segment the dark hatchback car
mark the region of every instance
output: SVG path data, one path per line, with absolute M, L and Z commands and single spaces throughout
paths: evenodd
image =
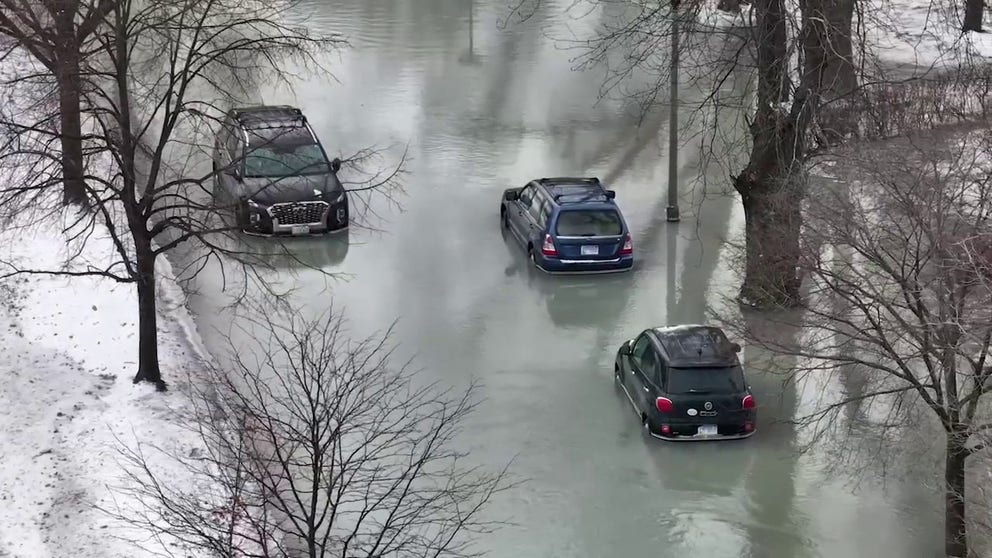
M 647 329 L 634 339 L 626 341 L 619 349 L 615 363 L 615 378 L 637 413 L 646 432 L 655 437 L 667 440 L 680 441 L 747 438 L 755 433 L 756 405 L 737 354 L 741 346 L 730 341 L 720 328 L 702 325 L 684 325 L 671 327 Z
M 597 178 L 582 178 L 560 177 L 533 180 L 523 187 L 505 190 L 501 201 L 500 212 L 502 225 L 520 242 L 537 268 L 549 273 L 603 273 L 628 271 L 632 268 L 634 259 L 631 237 L 628 227 L 615 201 L 615 192 L 605 189 Z
M 237 224 L 244 232 L 257 235 L 309 235 L 343 230 L 349 225 L 349 208 L 347 195 L 336 175 L 342 163 L 339 159 L 329 160 L 323 147 L 300 109 L 289 106 L 257 106 L 231 109 L 225 117 L 216 138 L 213 154 L 213 169 L 216 177 L 214 195 L 216 202 L 233 210 Z

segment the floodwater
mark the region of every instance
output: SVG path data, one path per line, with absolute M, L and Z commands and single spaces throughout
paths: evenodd
M 379 196 L 347 235 L 289 243 L 307 264 L 346 276 L 329 284 L 319 272 L 300 266 L 281 267 L 270 277 L 273 284 L 296 287 L 291 299 L 304 315 L 315 316 L 331 307 L 345 311 L 357 336 L 396 325 L 393 336 L 401 356 L 412 356 L 426 378 L 459 387 L 478 380 L 483 401 L 460 441 L 476 461 L 497 468 L 513 459 L 511 472 L 527 481 L 522 488 L 499 495 L 488 511 L 513 524 L 482 537 L 478 544 L 493 557 L 691 557 L 938 556 L 941 545 L 938 499 L 922 480 L 849 486 L 843 474 L 825 474 L 821 455 L 798 455 L 798 433 L 787 423 L 803 405 L 803 397 L 760 364 L 763 356 L 745 346 L 744 356 L 762 411 L 756 436 L 742 442 L 674 445 L 644 438 L 632 410 L 612 383 L 612 364 L 617 345 L 649 326 L 706 320 L 706 309 L 734 291 L 728 242 L 739 235 L 743 221 L 738 201 L 725 190 L 744 128 L 731 100 L 748 98 L 746 74 L 732 72 L 719 89 L 728 107 L 719 114 L 686 111 L 684 141 L 679 157 L 682 223 L 665 222 L 668 118 L 664 107 L 639 122 L 637 107 L 618 98 L 599 99 L 602 73 L 572 71 L 574 53 L 552 38 L 595 25 L 598 15 L 566 22 L 559 15 L 571 0 L 549 1 L 525 24 L 500 25 L 508 12 L 505 0 L 313 0 L 306 18 L 316 28 L 343 33 L 352 48 L 326 60 L 339 81 L 303 78 L 294 92 L 261 88 L 257 102 L 296 104 L 305 110 L 329 151 L 346 155 L 373 144 L 384 148 L 383 167 L 395 162 L 404 145 L 410 146 L 403 192 L 393 192 L 393 203 Z M 632 230 L 637 264 L 632 274 L 586 278 L 546 277 L 527 266 L 521 249 L 504 237 L 497 222 L 501 191 L 539 176 L 598 175 L 614 189 Z M 217 270 L 209 266 L 190 286 L 190 305 L 208 350 L 220 356 L 235 315 Z M 699 132 L 716 139 L 712 149 L 701 150 Z M 252 343 L 251 334 L 234 332 L 235 345 Z M 698 99 L 699 91 L 684 90 L 685 99 Z

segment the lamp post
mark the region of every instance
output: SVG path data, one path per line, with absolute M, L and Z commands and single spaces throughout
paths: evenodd
M 679 78 L 678 74 L 679 64 L 679 17 L 678 12 L 679 0 L 672 0 L 671 60 L 670 69 L 671 84 L 670 89 L 669 156 L 668 204 L 666 212 L 667 222 L 677 222 L 681 219 L 678 202 L 678 88 Z

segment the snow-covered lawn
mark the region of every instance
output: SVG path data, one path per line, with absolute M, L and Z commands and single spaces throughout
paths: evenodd
M 963 2 L 950 0 L 859 0 L 859 9 L 855 12 L 856 36 L 866 43 L 869 52 L 886 64 L 941 69 L 955 66 L 966 61 L 992 62 L 992 33 L 974 33 L 962 34 L 960 30 L 963 16 Z M 715 9 L 719 0 L 703 0 L 697 18 L 700 24 L 715 27 L 748 26 L 754 23 L 751 5 L 743 5 L 740 14 L 730 14 Z M 986 14 L 985 27 L 992 31 L 992 21 Z M 798 10 L 795 2 L 787 0 L 786 4 Z M 862 21 L 857 21 L 859 11 L 864 16 Z
M 171 412 L 184 410 L 184 397 L 178 388 L 167 394 L 156 393 L 150 385 L 132 385 L 137 349 L 137 306 L 133 286 L 90 277 L 20 276 L 0 281 L 0 379 L 0 523 L 0 556 L 32 558 L 93 558 L 138 557 L 146 555 L 118 537 L 127 532 L 96 508 L 115 508 L 111 487 L 122 482 L 122 468 L 116 463 L 115 439 L 130 443 L 137 439 L 160 445 L 198 446 L 200 441 L 168 419 Z M 161 285 L 160 348 L 164 374 L 174 385 L 194 369 L 202 354 L 179 288 L 166 278 Z M 6 229 L 0 236 L 0 259 L 39 269 L 60 269 L 67 245 L 54 223 L 25 230 Z M 87 259 L 96 262 L 112 251 L 105 238 L 92 238 L 86 248 Z

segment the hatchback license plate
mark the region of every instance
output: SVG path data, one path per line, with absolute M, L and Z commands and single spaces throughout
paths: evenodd
M 718 433 L 718 429 L 716 425 L 700 425 L 697 432 L 701 436 L 716 436 Z
M 582 245 L 581 248 L 581 255 L 585 256 L 586 255 L 599 255 L 599 245 Z
M 291 234 L 295 236 L 302 235 L 308 235 L 310 232 L 310 227 L 306 225 L 301 226 L 292 226 L 291 230 Z

